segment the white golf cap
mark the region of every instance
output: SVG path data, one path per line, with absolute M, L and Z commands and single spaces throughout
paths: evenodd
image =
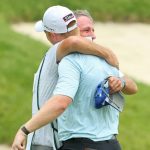
M 38 32 L 46 31 L 56 33 L 66 33 L 70 31 L 71 31 L 77 27 L 77 23 L 76 18 L 73 13 L 72 11 L 65 7 L 61 6 L 51 6 L 53 7 L 49 7 L 45 12 L 43 18 L 43 20 L 38 21 L 35 25 L 35 30 Z M 75 21 L 75 24 L 72 26 L 68 28 L 67 29 L 67 25 L 71 22 L 74 21 Z

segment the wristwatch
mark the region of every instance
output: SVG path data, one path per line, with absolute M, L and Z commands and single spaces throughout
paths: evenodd
M 126 82 L 124 78 L 120 78 L 121 80 L 121 82 L 122 86 L 121 84 L 122 88 L 123 89 L 124 89 L 126 85 Z
M 30 133 L 24 125 L 22 128 L 21 126 L 21 131 L 26 135 L 28 135 Z

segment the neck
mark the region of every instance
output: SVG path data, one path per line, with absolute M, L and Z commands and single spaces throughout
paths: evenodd
M 58 34 L 57 34 L 53 40 L 52 42 L 51 40 L 52 44 L 55 44 L 65 39 L 64 37 Z

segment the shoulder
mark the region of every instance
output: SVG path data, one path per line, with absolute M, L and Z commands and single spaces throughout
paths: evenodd
M 50 47 L 49 51 L 55 51 L 56 52 L 59 46 L 62 42 L 59 42 L 55 44 Z
M 79 63 L 81 64 L 84 60 L 85 59 L 85 55 L 83 54 L 77 53 L 73 53 L 71 54 L 70 54 L 64 57 L 61 61 L 62 62 L 66 62 Z
M 57 59 L 56 58 L 56 52 L 58 48 L 58 46 L 59 46 L 61 42 L 57 43 L 56 44 L 51 46 L 48 50 L 46 54 L 46 56 L 49 60 L 50 61 L 55 61 L 55 63 Z
M 74 54 L 70 54 L 64 57 L 60 62 L 58 67 L 61 68 L 72 69 L 76 69 L 80 71 L 81 71 L 82 65 L 83 67 L 84 59 L 83 61 L 84 56 L 82 54 L 76 53 L 72 53 Z

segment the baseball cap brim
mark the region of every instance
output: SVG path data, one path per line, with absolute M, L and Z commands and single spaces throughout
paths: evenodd
M 35 26 L 35 30 L 38 32 L 43 32 L 44 30 L 44 28 L 42 20 L 41 20 L 37 22 L 36 22 Z

